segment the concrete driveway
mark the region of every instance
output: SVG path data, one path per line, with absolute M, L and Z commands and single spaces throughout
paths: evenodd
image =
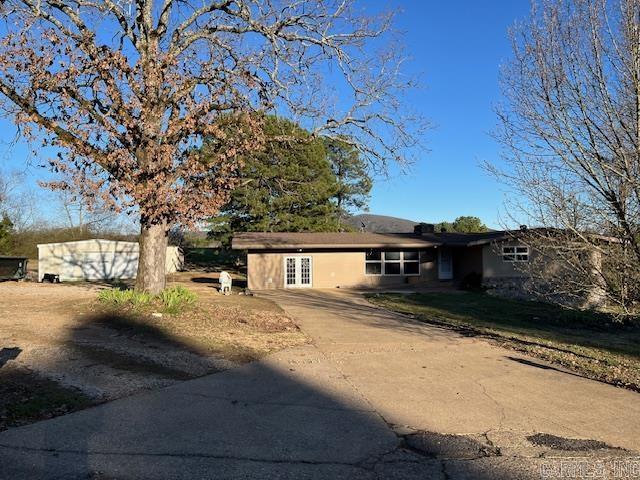
M 543 432 L 562 436 L 595 439 L 616 446 L 640 451 L 640 395 L 581 377 L 543 362 L 491 344 L 487 340 L 465 337 L 449 330 L 423 324 L 372 305 L 356 292 L 308 291 L 301 292 L 280 291 L 268 295 L 294 317 L 318 348 L 355 388 L 388 423 L 423 430 L 454 434 L 516 432 L 530 433 Z
M 513 479 L 566 478 L 567 465 L 609 471 L 622 467 L 640 474 L 640 461 L 634 452 L 614 448 L 640 449 L 640 404 L 638 395 L 555 370 L 487 343 L 418 324 L 371 306 L 355 294 L 308 291 L 269 294 L 298 320 L 313 344 L 276 354 L 262 361 L 148 393 L 110 402 L 94 408 L 0 433 L 0 478 L 69 479 L 243 479 L 247 478 L 326 479 Z M 578 442 L 564 437 L 587 439 Z

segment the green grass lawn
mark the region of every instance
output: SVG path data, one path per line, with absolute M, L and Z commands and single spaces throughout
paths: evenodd
M 615 317 L 603 313 L 576 311 L 544 303 L 510 300 L 477 293 L 431 293 L 406 295 L 392 294 L 372 294 L 367 297 L 374 304 L 399 312 L 412 315 L 419 320 L 457 330 L 464 334 L 481 336 L 497 342 L 504 346 L 521 351 L 563 366 L 585 376 L 640 392 L 640 322 L 634 321 L 619 322 Z

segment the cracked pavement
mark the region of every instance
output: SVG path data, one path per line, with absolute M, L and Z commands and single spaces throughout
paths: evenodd
M 268 294 L 295 318 L 313 344 L 284 351 L 257 362 L 151 392 L 124 398 L 79 412 L 0 433 L 0 478 L 50 479 L 230 479 L 253 478 L 312 479 L 503 479 L 553 478 L 572 467 L 586 478 L 612 478 L 620 466 L 640 475 L 640 405 L 638 394 L 566 374 L 508 360 L 513 353 L 479 340 L 415 322 L 373 307 L 356 294 L 309 291 Z M 589 475 L 595 467 L 602 476 Z M 575 438 L 595 441 L 576 443 Z

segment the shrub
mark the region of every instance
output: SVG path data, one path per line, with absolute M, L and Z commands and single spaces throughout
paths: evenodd
M 482 290 L 482 275 L 476 272 L 471 272 L 464 277 L 460 283 L 460 288 L 464 290 L 477 291 Z
M 120 308 L 137 310 L 146 307 L 154 306 L 169 314 L 177 314 L 196 303 L 197 299 L 197 295 L 183 286 L 175 286 L 166 289 L 156 296 L 134 290 L 123 290 L 114 288 L 101 291 L 98 296 L 99 302 L 113 308 Z
M 115 288 L 100 291 L 98 297 L 99 302 L 112 307 L 128 307 L 136 309 L 149 305 L 153 300 L 153 296 L 147 293 L 133 290 L 124 290 Z
M 175 286 L 166 289 L 157 296 L 162 301 L 164 313 L 175 314 L 180 312 L 186 308 L 192 306 L 197 300 L 197 295 L 183 286 Z

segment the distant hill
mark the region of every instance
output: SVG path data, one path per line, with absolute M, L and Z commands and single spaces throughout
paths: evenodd
M 370 214 L 360 214 L 349 217 L 346 221 L 347 223 L 357 230 L 361 230 L 363 223 L 365 231 L 377 233 L 412 233 L 417 222 L 411 220 L 389 216 Z

